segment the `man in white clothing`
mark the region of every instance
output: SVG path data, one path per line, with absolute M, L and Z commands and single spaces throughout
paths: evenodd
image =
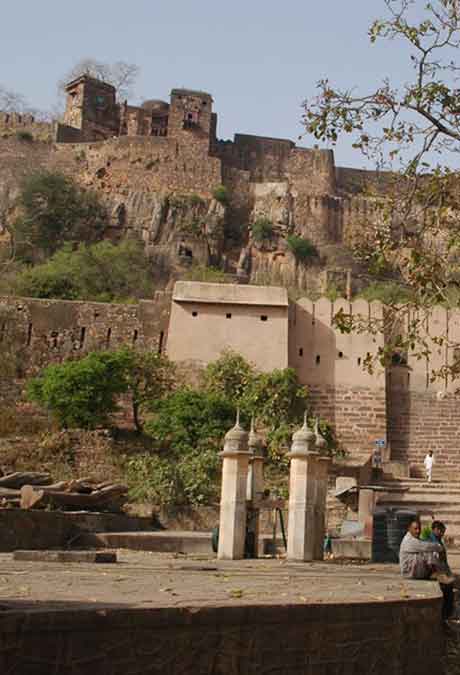
M 429 450 L 428 454 L 425 456 L 424 463 L 427 478 L 428 482 L 432 482 L 432 471 L 434 462 L 434 458 L 433 451 Z

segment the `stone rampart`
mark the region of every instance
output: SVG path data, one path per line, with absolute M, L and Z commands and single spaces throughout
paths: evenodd
M 165 349 L 169 317 L 170 295 L 157 292 L 155 300 L 142 300 L 135 304 L 118 305 L 106 303 L 65 301 L 61 300 L 42 300 L 6 297 L 0 298 L 0 343 L 10 344 L 21 349 L 24 372 L 33 372 L 46 365 L 72 358 L 77 358 L 88 352 L 103 349 L 115 349 L 125 346 L 161 351 Z

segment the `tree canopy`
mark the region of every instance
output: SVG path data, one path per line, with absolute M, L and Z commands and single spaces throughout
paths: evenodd
M 407 292 L 408 301 L 389 304 L 392 310 L 374 324 L 341 313 L 335 320 L 345 330 L 367 330 L 384 331 L 388 342 L 376 354 L 383 364 L 390 362 L 395 349 L 409 351 L 422 358 L 429 358 L 430 340 L 454 348 L 447 335 L 427 336 L 423 327 L 433 306 L 440 303 L 448 307 L 458 307 L 460 303 L 460 206 L 458 186 L 458 172 L 454 169 L 460 147 L 460 94 L 457 58 L 460 45 L 460 0 L 433 0 L 424 4 L 419 0 L 382 0 L 387 14 L 373 23 L 369 30 L 370 42 L 399 40 L 406 48 L 407 60 L 412 76 L 400 85 L 398 72 L 376 83 L 372 90 L 359 92 L 351 81 L 345 88 L 336 86 L 326 78 L 318 82 L 318 95 L 304 103 L 304 122 L 306 130 L 320 140 L 336 143 L 343 134 L 352 135 L 354 148 L 372 161 L 381 173 L 382 187 L 371 181 L 364 190 L 373 206 L 372 214 L 361 225 L 354 252 L 377 279 L 395 278 Z M 445 372 L 433 372 L 433 377 L 445 376 Z

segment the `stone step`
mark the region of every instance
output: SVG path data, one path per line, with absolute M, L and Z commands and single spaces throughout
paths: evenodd
M 82 534 L 73 542 L 73 546 L 77 548 L 83 547 L 138 550 L 158 552 L 177 553 L 203 553 L 208 554 L 212 553 L 211 532 L 198 532 L 170 531 L 148 532 L 126 532 L 92 533 Z

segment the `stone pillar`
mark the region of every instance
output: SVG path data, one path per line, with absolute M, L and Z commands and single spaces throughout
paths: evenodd
M 219 531 L 218 558 L 232 560 L 244 558 L 246 527 L 246 500 L 248 465 L 250 457 L 248 450 L 248 435 L 239 425 L 239 414 L 234 428 L 229 431 L 225 437 L 223 453 L 220 453 L 223 460 Z
M 260 512 L 258 502 L 262 499 L 264 488 L 264 474 L 263 469 L 264 465 L 263 448 L 262 440 L 255 431 L 254 419 L 251 420 L 251 428 L 248 441 L 248 445 L 250 456 L 247 483 L 247 500 L 249 504 L 248 525 L 248 533 L 253 539 L 253 551 L 254 557 L 257 557 L 259 548 L 259 524 Z
M 324 454 L 327 450 L 327 443 L 320 433 L 319 428 L 319 421 L 317 418 L 315 429 L 315 447 L 319 455 L 317 462 L 317 473 L 315 503 L 315 543 L 314 560 L 323 560 L 324 556 L 324 542 L 326 531 L 327 501 L 328 481 L 329 468 L 331 463 L 331 458 Z
M 373 514 L 375 506 L 375 491 L 371 488 L 359 488 L 358 520 L 364 527 L 364 536 L 372 538 L 373 526 Z
M 288 528 L 288 542 L 287 559 L 294 561 L 310 561 L 314 559 L 315 547 L 315 517 L 314 508 L 316 492 L 317 459 L 318 453 L 314 452 L 315 436 L 308 428 L 306 414 L 303 427 L 294 434 L 291 450 L 288 456 L 291 460 L 290 475 L 289 509 Z

